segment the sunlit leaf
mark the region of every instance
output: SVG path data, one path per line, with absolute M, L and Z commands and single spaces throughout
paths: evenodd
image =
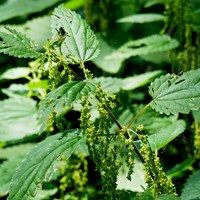
M 164 76 L 162 76 L 154 81 L 149 88 L 149 92 L 153 99 L 150 105 L 154 109 L 158 112 L 168 114 L 168 115 L 172 113 L 172 114 L 183 113 L 187 114 L 192 110 L 196 110 L 200 108 L 200 69 L 196 69 L 198 70 L 194 70 L 187 72 L 183 73 L 181 76 L 177 76 L 168 74 Z
M 10 187 L 8 200 L 17 200 L 15 199 L 26 200 L 31 197 L 35 196 L 36 190 L 37 188 L 41 188 L 44 181 L 50 180 L 52 173 L 56 170 L 55 165 L 57 160 L 60 156 L 64 155 L 66 159 L 68 159 L 82 140 L 83 137 L 81 136 L 80 131 L 76 130 L 70 130 L 65 132 L 50 136 L 43 141 L 38 144 L 27 156 L 20 165 L 15 174 L 11 183 Z
M 15 79 L 27 77 L 31 71 L 31 69 L 26 67 L 16 67 L 18 68 L 14 68 L 6 70 L 3 74 L 0 75 L 0 79 Z
M 1 32 L 0 33 L 0 39 L 1 37 L 0 46 L 0 53 L 9 54 L 9 55 L 21 58 L 21 57 L 28 58 L 36 58 L 42 55 L 43 54 L 39 53 L 36 51 L 34 49 L 36 45 L 28 38 L 24 35 L 20 33 L 13 29 L 11 29 L 7 27 L 6 29 L 7 29 L 9 33 Z
M 137 14 L 125 17 L 118 20 L 117 22 L 122 23 L 145 23 L 157 21 L 163 21 L 165 18 L 166 17 L 160 14 L 152 13 L 145 13 L 143 14 Z
M 80 15 L 77 14 L 73 11 L 67 9 L 62 5 L 55 9 L 55 10 L 53 14 L 52 15 L 51 25 L 53 34 L 53 37 L 61 36 L 59 37 L 63 38 L 64 36 L 64 40 L 61 45 L 61 51 L 63 55 L 69 59 L 72 63 L 76 60 L 79 62 L 84 62 L 90 60 L 94 58 L 99 54 L 99 50 L 98 48 L 99 44 L 94 33 L 86 22 L 85 20 L 81 19 Z

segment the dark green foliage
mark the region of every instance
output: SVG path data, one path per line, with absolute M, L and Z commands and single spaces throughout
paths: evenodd
M 6 0 L 0 3 L 0 21 L 5 21 L 6 25 L 1 24 L 0 41 L 0 84 L 2 89 L 0 95 L 0 181 L 0 196 L 13 200 L 33 199 L 38 200 L 73 199 L 87 200 L 94 199 L 125 200 L 173 200 L 177 199 L 189 200 L 200 198 L 199 193 L 200 123 L 199 111 L 200 105 L 200 72 L 199 68 L 200 38 L 199 18 L 200 3 L 194 0 L 167 0 L 120 0 L 116 1 L 112 0 L 84 1 L 78 0 L 66 1 L 52 0 L 36 1 Z M 33 39 L 39 44 L 38 48 L 29 38 Z M 51 8 L 61 2 L 65 4 Z M 79 8 L 76 12 L 68 8 Z M 92 29 L 99 32 L 94 33 Z

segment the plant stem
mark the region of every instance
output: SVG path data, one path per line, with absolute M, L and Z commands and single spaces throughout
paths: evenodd
M 112 119 L 121 131 L 123 128 L 122 126 L 117 119 L 106 105 L 104 105 L 104 107 L 107 112 Z
M 132 119 L 127 127 L 129 129 L 131 126 L 140 115 L 150 106 L 150 103 L 149 103 L 143 107 Z

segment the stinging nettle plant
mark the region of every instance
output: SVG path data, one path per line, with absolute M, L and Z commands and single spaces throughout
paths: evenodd
M 18 167 L 10 185 L 8 200 L 26 200 L 34 197 L 38 189 L 42 189 L 43 183 L 50 180 L 55 172 L 57 163 L 64 157 L 65 160 L 69 159 L 80 146 L 87 146 L 90 156 L 101 176 L 103 188 L 102 189 L 105 199 L 121 199 L 120 194 L 117 188 L 117 177 L 120 169 L 125 162 L 128 168 L 127 179 L 130 179 L 133 172 L 135 159 L 138 159 L 143 163 L 146 175 L 145 179 L 147 186 L 146 192 L 149 193 L 149 199 L 156 199 L 165 195 L 169 199 L 176 198 L 176 188 L 164 172 L 161 166 L 157 152 L 158 150 L 166 145 L 184 131 L 185 127 L 185 121 L 179 120 L 169 129 L 174 133 L 170 135 L 156 134 L 148 135 L 146 134 L 142 123 L 134 124 L 142 114 L 152 109 L 159 113 L 169 115 L 171 114 L 176 115 L 179 113 L 187 114 L 192 110 L 198 110 L 200 107 L 200 69 L 189 71 L 178 75 L 170 74 L 163 75 L 150 84 L 149 91 L 152 100 L 138 111 L 127 124 L 121 124 L 112 111 L 117 106 L 114 95 L 104 91 L 98 79 L 93 78 L 93 74 L 85 67 L 85 62 L 89 61 L 98 56 L 99 52 L 99 43 L 94 33 L 86 22 L 77 14 L 61 5 L 53 13 L 51 19 L 52 38 L 45 43 L 44 48 L 44 54 L 35 50 L 35 44 L 24 35 L 12 29 L 5 27 L 8 32 L 0 32 L 0 52 L 16 57 L 35 58 L 37 69 L 40 73 L 47 74 L 51 85 L 51 90 L 41 101 L 39 105 L 39 120 L 41 125 L 38 134 L 45 132 L 50 132 L 53 123 L 68 110 L 77 110 L 80 112 L 79 125 L 78 129 L 63 130 L 62 132 L 49 136 L 34 147 Z M 91 113 L 94 106 L 98 114 L 96 121 Z M 67 77 L 64 84 L 63 77 Z M 172 129 L 176 129 L 175 133 Z

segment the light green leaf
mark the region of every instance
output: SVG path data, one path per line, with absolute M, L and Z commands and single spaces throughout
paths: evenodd
M 0 159 L 3 159 L 12 160 L 17 156 L 15 155 L 23 156 L 27 154 L 35 145 L 35 143 L 26 143 L 22 144 L 16 145 L 6 147 L 4 148 L 0 148 Z
M 40 190 L 37 190 L 36 196 L 32 199 L 34 200 L 41 200 L 50 199 L 50 196 L 55 195 L 58 191 L 58 187 L 55 186 L 57 185 L 52 185 L 51 188 L 49 188 L 45 189 L 45 188 L 42 190 L 38 189 Z
M 14 200 L 18 199 L 22 200 L 26 200 L 34 196 L 37 188 L 41 188 L 44 181 L 50 180 L 53 173 L 56 170 L 55 165 L 57 160 L 60 156 L 64 155 L 68 159 L 82 140 L 83 136 L 82 138 L 80 131 L 76 130 L 69 130 L 62 133 L 50 136 L 43 141 L 38 144 L 27 156 L 25 160 L 21 164 L 13 177 L 10 187 L 9 195 L 8 200 Z
M 28 58 L 36 58 L 42 55 L 42 54 L 35 51 L 34 49 L 36 45 L 29 39 L 25 36 L 13 29 L 11 29 L 7 27 L 6 29 L 7 29 L 9 33 L 1 32 L 0 31 L 0 36 L 2 40 L 1 42 L 0 40 L 0 53 L 2 53 L 9 54 L 9 55 L 21 58 L 21 57 Z
M 161 74 L 163 72 L 160 70 L 157 71 L 149 72 L 144 73 L 140 75 L 137 75 L 121 79 L 122 78 L 108 77 L 103 77 L 92 79 L 96 82 L 101 82 L 101 85 L 103 89 L 110 93 L 116 93 L 120 91 L 120 89 L 125 90 L 132 90 L 145 85 L 152 81 L 155 77 Z
M 90 60 L 94 58 L 99 54 L 99 50 L 98 48 L 99 44 L 94 33 L 86 22 L 86 21 L 82 19 L 79 15 L 72 11 L 67 9 L 62 5 L 55 9 L 55 10 L 52 16 L 51 24 L 53 35 L 55 38 L 59 36 L 62 37 L 64 36 L 65 38 L 61 45 L 61 50 L 62 54 L 66 57 L 73 63 L 74 63 L 74 59 L 75 60 L 82 63 L 83 62 Z
M 66 8 L 73 10 L 75 10 L 83 6 L 83 0 L 70 0 L 68 1 L 64 4 Z
M 27 77 L 31 71 L 31 69 L 26 67 L 16 67 L 18 68 L 14 68 L 6 70 L 2 75 L 1 73 L 0 79 L 15 79 Z
M 12 177 L 20 163 L 20 162 L 24 159 L 25 155 L 23 156 L 16 155 L 15 151 L 14 153 L 13 151 L 12 154 L 15 154 L 15 156 L 12 160 L 4 161 L 0 166 L 0 197 L 3 196 L 4 196 L 8 193 L 9 189 L 9 186 L 12 179 Z
M 44 128 L 48 121 L 50 116 L 53 112 L 57 114 L 59 114 L 67 108 L 71 107 L 84 96 L 86 96 L 95 91 L 95 87 L 92 83 L 88 82 L 84 82 L 72 81 L 73 82 L 66 83 L 61 86 L 58 88 L 50 92 L 44 100 L 42 100 L 41 105 L 39 109 L 39 117 L 42 124 L 41 131 Z
M 157 76 L 161 74 L 163 72 L 160 70 L 156 71 L 148 72 L 142 74 L 130 77 L 124 78 L 123 81 L 122 89 L 125 90 L 132 90 L 139 87 L 143 86 L 147 84 L 151 81 Z
M 21 33 L 32 39 L 32 40 L 38 44 L 39 45 L 34 48 L 36 50 L 43 50 L 43 46 L 46 41 L 51 38 L 51 33 L 50 20 L 50 16 L 42 16 L 44 17 L 40 17 L 34 18 L 25 22 L 24 24 L 17 25 L 13 25 L 7 24 L 3 26 L 0 26 L 0 30 L 1 32 L 5 32 L 4 26 L 5 28 L 5 26 L 16 30 L 16 31 Z
M 37 120 L 37 116 L 36 101 L 33 100 L 25 97 L 19 96 L 15 96 L 15 98 L 10 98 L 3 101 L 0 101 L 0 128 L 1 126 L 0 133 L 0 141 L 8 141 L 21 139 L 27 136 L 37 133 L 39 129 L 39 126 Z
M 158 112 L 168 114 L 168 115 L 172 113 L 173 114 L 182 113 L 187 114 L 192 110 L 196 110 L 200 108 L 200 69 L 196 69 L 198 70 L 192 70 L 188 72 L 184 73 L 180 76 L 176 76 L 168 74 L 157 79 L 150 85 L 149 89 L 149 93 L 152 97 L 153 99 L 150 104 L 152 108 L 156 110 Z
M 160 14 L 152 13 L 146 13 L 142 14 L 137 14 L 125 17 L 118 20 L 117 21 L 117 22 L 122 23 L 145 23 L 157 21 L 163 21 L 165 18 L 165 16 Z
M 157 4 L 164 4 L 171 3 L 169 2 L 173 0 L 149 0 L 145 3 L 144 7 L 146 7 L 147 8 Z
M 199 190 L 200 186 L 200 170 L 196 171 L 193 175 L 188 178 L 185 185 L 184 184 L 184 188 L 181 195 L 181 199 L 184 200 L 196 200 L 200 198 L 200 194 Z
M 171 38 L 170 36 L 166 35 L 154 35 L 133 41 L 130 41 L 126 43 L 121 47 L 117 50 L 112 53 L 112 54 L 107 56 L 107 59 L 120 59 L 124 60 L 129 58 L 133 56 L 138 56 L 150 54 L 158 52 L 162 52 L 170 50 L 175 48 L 178 47 L 179 44 L 177 40 Z
M 56 4 L 57 2 L 58 4 L 60 0 L 30 0 L 26 1 L 22 0 L 6 0 L 5 3 L 1 4 L 0 9 L 0 22 L 16 17 L 22 16 L 33 13 L 38 12 L 40 12 L 46 8 L 50 7 Z
M 106 40 L 99 34 L 97 34 L 97 39 L 99 40 L 99 44 L 100 52 L 98 56 L 92 60 L 92 61 L 96 66 L 104 71 L 112 74 L 116 74 L 120 69 L 122 66 L 123 59 L 106 59 L 106 56 L 109 55 L 117 49 L 108 44 Z
M 28 143 L 30 144 L 24 144 L 16 145 L 8 147 L 1 149 L 0 147 L 0 159 L 8 159 L 2 163 L 1 162 L 0 169 L 0 196 L 4 196 L 8 193 L 9 187 L 12 177 L 20 163 L 25 157 L 25 155 L 36 145 L 34 144 Z
M 134 162 L 134 171 L 132 175 L 131 176 L 131 181 L 127 179 L 128 172 L 128 168 L 125 163 L 122 166 L 119 170 L 119 172 L 117 178 L 117 189 L 126 190 L 141 192 L 146 188 L 145 177 L 145 172 L 143 166 L 143 164 L 137 159 L 135 159 Z
M 184 132 L 186 126 L 185 121 L 181 120 L 178 120 L 176 121 L 170 125 L 167 126 L 161 129 L 155 134 L 150 135 L 148 138 L 148 140 L 152 150 L 158 150 L 165 146 L 170 142 L 177 137 L 182 133 Z

